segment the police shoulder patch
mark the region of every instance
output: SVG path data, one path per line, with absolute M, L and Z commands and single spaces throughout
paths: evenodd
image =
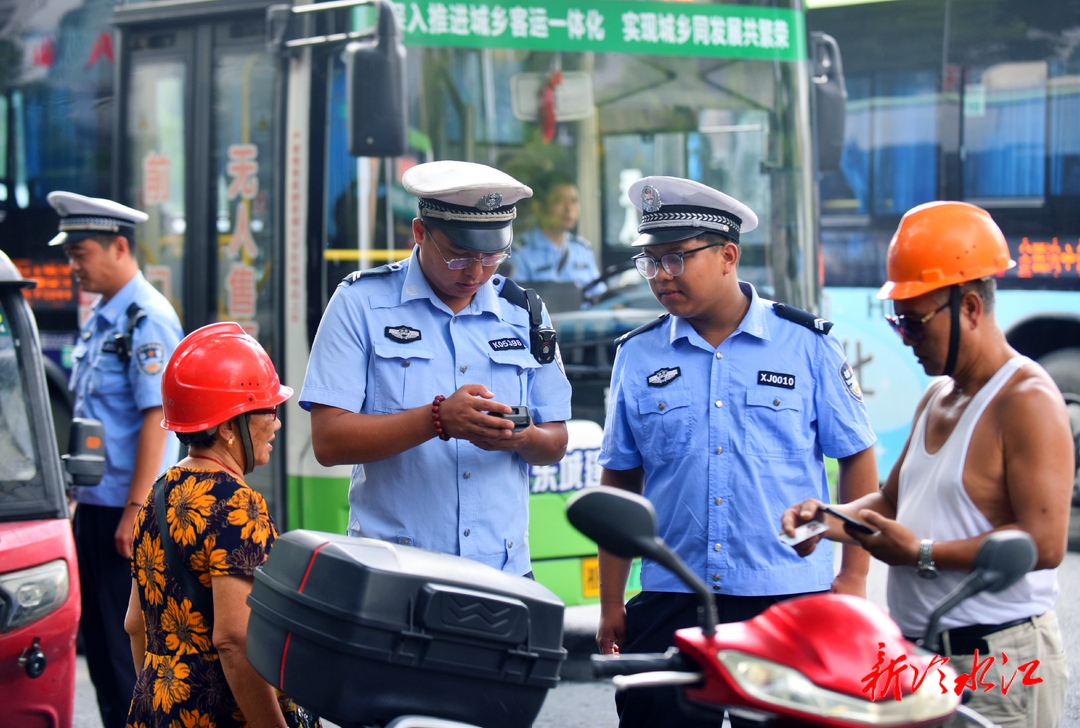
M 773 307 L 774 312 L 780 317 L 801 325 L 819 334 L 824 335 L 828 334 L 834 324 L 826 319 L 818 317 L 811 313 L 798 308 L 793 307 L 781 302 L 776 302 Z
M 166 362 L 165 349 L 164 344 L 160 342 L 151 342 L 139 346 L 136 350 L 134 358 L 138 367 L 139 371 L 148 376 L 157 376 L 162 372 Z
M 681 371 L 679 367 L 662 368 L 647 376 L 647 381 L 649 386 L 654 387 L 660 387 L 665 386 L 681 376 Z
M 401 343 L 411 343 L 422 339 L 422 332 L 418 329 L 412 328 L 406 325 L 401 325 L 397 326 L 386 326 L 384 332 L 386 337 L 394 341 Z
M 858 383 L 853 370 L 846 360 L 840 364 L 839 375 L 848 393 L 857 401 L 861 403 L 864 401 L 862 391 Z

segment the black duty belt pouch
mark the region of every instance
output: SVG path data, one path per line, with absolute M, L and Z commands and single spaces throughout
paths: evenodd
M 194 609 L 209 618 L 213 611 L 212 591 L 203 586 L 181 558 L 178 548 L 169 531 L 164 492 L 165 476 L 163 475 L 153 484 L 154 507 L 167 567 L 180 587 L 181 591 L 191 602 Z
M 534 581 L 502 572 L 470 560 L 374 540 L 297 529 L 279 537 L 266 563 L 256 570 L 247 640 L 248 660 L 265 679 L 320 715 L 344 727 L 383 724 L 401 715 L 424 715 L 491 728 L 528 728 L 538 714 L 548 689 L 555 687 L 566 652 L 562 647 L 563 604 L 551 591 Z

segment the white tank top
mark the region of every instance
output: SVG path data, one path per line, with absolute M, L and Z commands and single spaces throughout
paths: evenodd
M 932 539 L 939 542 L 967 539 L 993 530 L 993 526 L 971 501 L 963 485 L 964 466 L 973 431 L 985 409 L 1018 369 L 1030 363 L 1030 359 L 1018 355 L 1006 362 L 976 394 L 961 416 L 954 430 L 938 452 L 932 455 L 926 450 L 926 424 L 931 406 L 941 390 L 934 393 L 915 425 L 906 457 L 901 467 L 899 478 L 897 521 L 911 530 L 918 539 Z M 941 619 L 941 629 L 947 629 L 976 624 L 999 624 L 1041 614 L 1052 607 L 1058 595 L 1056 568 L 1031 572 L 1018 582 L 1001 593 L 984 592 L 963 602 Z M 906 637 L 922 637 L 932 608 L 967 576 L 967 572 L 941 570 L 937 579 L 930 580 L 919 577 L 915 566 L 894 566 L 889 569 L 887 596 L 890 614 Z

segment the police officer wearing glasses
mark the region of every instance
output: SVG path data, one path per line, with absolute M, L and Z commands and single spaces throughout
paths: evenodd
M 831 551 L 804 560 L 778 538 L 780 516 L 794 492 L 829 500 L 823 454 L 840 460 L 839 498 L 845 502 L 877 489 L 877 469 L 872 446 L 875 442 L 860 391 L 839 342 L 828 333 L 831 324 L 808 313 L 760 298 L 753 285 L 738 279 L 739 237 L 757 228 L 757 215 L 744 204 L 700 183 L 671 177 L 648 177 L 632 184 L 628 195 L 642 214 L 636 266 L 668 313 L 620 338 L 612 376 L 608 416 L 600 458 L 602 483 L 645 495 L 656 508 L 658 533 L 713 590 L 721 622 L 748 620 L 783 599 L 830 590 L 864 596 L 868 558 L 854 549 L 845 549 L 841 571 L 835 576 Z M 601 619 L 596 640 L 603 653 L 663 652 L 673 644 L 673 631 L 697 625 L 697 597 L 660 565 L 645 559 L 641 573 L 642 593 L 623 605 L 630 562 L 600 551 Z M 673 687 L 621 692 L 617 700 L 622 726 L 697 726 L 679 710 Z
M 530 300 L 515 284 L 494 272 L 509 255 L 516 202 L 531 196 L 530 188 L 494 168 L 474 163 L 447 161 L 416 165 L 401 178 L 404 188 L 419 198 L 419 214 L 412 224 L 416 246 L 407 260 L 347 276 L 330 301 L 315 339 L 299 403 L 311 412 L 314 454 L 323 465 L 352 464 L 349 533 L 466 557 L 518 575 L 531 575 L 527 536 L 529 491 L 525 466 L 558 463 L 565 453 L 571 391 L 556 352 L 533 344 L 533 334 L 551 323 L 539 300 Z M 511 414 L 511 406 L 527 406 L 531 422 L 518 433 L 503 414 Z

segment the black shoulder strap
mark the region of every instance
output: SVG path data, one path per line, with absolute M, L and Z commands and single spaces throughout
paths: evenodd
M 512 304 L 528 311 L 529 305 L 525 289 L 509 278 L 505 278 L 504 284 L 498 295 Z M 497 281 L 492 282 L 497 284 Z
M 344 278 L 339 285 L 347 287 L 359 280 L 363 278 L 378 277 L 387 275 L 401 268 L 400 263 L 389 263 L 378 267 L 364 270 L 355 271 Z
M 643 325 L 638 327 L 616 339 L 615 342 L 616 347 L 620 346 L 632 338 L 640 334 L 650 330 L 664 322 L 670 315 L 665 313 L 650 321 Z
M 207 617 L 213 613 L 212 591 L 201 584 L 193 573 L 182 560 L 175 542 L 171 536 L 168 526 L 164 492 L 165 476 L 163 475 L 153 484 L 154 507 L 164 553 L 168 569 L 176 580 L 183 595 L 191 601 L 194 609 Z
M 803 326 L 821 335 L 827 335 L 834 325 L 834 323 L 823 318 L 817 317 L 813 314 L 804 310 L 790 306 L 784 303 L 778 302 L 773 305 L 774 312 L 780 317 Z
M 125 365 L 129 363 L 131 358 L 132 352 L 133 332 L 137 327 L 147 316 L 146 312 L 135 302 L 132 302 L 126 310 L 127 320 L 127 324 L 125 334 L 119 334 L 115 335 L 114 340 L 115 352 L 119 361 Z

